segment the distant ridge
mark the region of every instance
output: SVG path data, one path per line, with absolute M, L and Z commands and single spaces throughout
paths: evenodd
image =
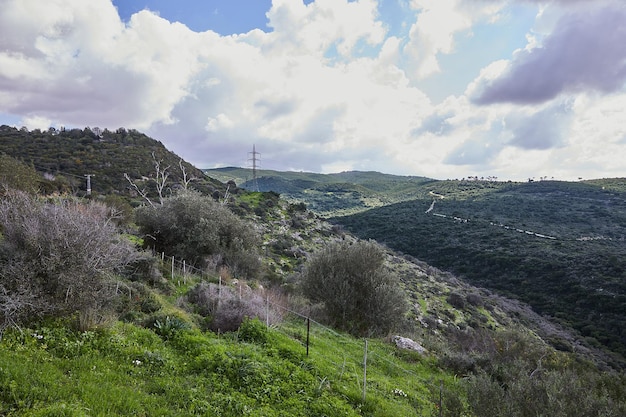
M 279 193 L 285 199 L 297 202 L 305 202 L 309 209 L 321 215 L 331 215 L 352 213 L 396 202 L 406 201 L 417 197 L 421 192 L 418 188 L 435 180 L 423 177 L 390 175 L 372 171 L 348 171 L 339 173 L 325 174 L 306 172 L 263 170 L 257 170 L 257 185 L 260 191 L 271 191 Z M 251 169 L 231 167 L 204 170 L 205 174 L 222 182 L 233 181 L 240 187 L 248 189 L 253 189 Z

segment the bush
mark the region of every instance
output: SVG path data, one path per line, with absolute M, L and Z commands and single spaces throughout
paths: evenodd
M 22 162 L 14 158 L 4 154 L 0 154 L 0 195 L 4 194 L 5 188 L 25 191 L 31 193 L 36 192 L 41 178 L 33 167 L 25 164 Z
M 197 266 L 206 266 L 208 259 L 220 255 L 222 265 L 226 265 L 234 272 L 246 277 L 253 277 L 261 266 L 257 251 L 260 241 L 258 234 L 253 226 L 235 215 L 225 206 L 216 202 L 212 198 L 203 196 L 197 192 L 185 191 L 163 200 L 163 205 L 145 206 L 136 209 L 135 216 L 140 232 L 145 236 L 144 245 L 159 252 L 163 252 Z
M 251 319 L 246 317 L 239 328 L 239 339 L 243 341 L 252 343 L 265 344 L 268 339 L 268 334 L 266 325 L 257 318 Z
M 207 326 L 211 330 L 217 332 L 228 332 L 240 329 L 245 320 L 257 318 L 263 321 L 269 320 L 272 325 L 281 320 L 281 312 L 271 309 L 267 309 L 267 304 L 263 294 L 248 287 L 241 287 L 239 291 L 229 286 L 212 284 L 202 282 L 191 289 L 187 296 L 187 301 L 194 307 L 195 312 L 210 319 Z
M 453 292 L 448 295 L 447 300 L 448 303 L 455 308 L 461 310 L 465 308 L 466 299 L 460 294 L 456 292 Z
M 323 304 L 325 313 L 333 325 L 356 335 L 379 335 L 390 331 L 403 317 L 408 307 L 398 278 L 384 267 L 385 255 L 380 246 L 373 242 L 358 241 L 352 244 L 345 242 L 336 242 L 316 254 L 305 263 L 301 285 L 304 295 L 314 302 Z
M 136 256 L 136 252 L 130 243 L 122 239 L 110 217 L 110 211 L 105 205 L 98 203 L 85 204 L 70 200 L 43 201 L 21 192 L 10 192 L 0 203 L 0 229 L 5 237 L 0 242 L 0 268 L 2 272 L 0 284 L 0 332 L 6 327 L 37 316 L 79 314 L 80 327 L 88 327 L 106 317 L 114 306 L 112 302 L 117 295 L 116 276 Z
M 163 338 L 167 340 L 170 339 L 179 332 L 183 330 L 187 330 L 191 329 L 191 325 L 179 317 L 166 315 L 167 316 L 154 319 L 153 326 L 156 333 Z

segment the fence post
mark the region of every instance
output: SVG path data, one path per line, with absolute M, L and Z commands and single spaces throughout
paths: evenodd
M 219 277 L 218 288 L 218 298 L 217 303 L 218 307 L 221 301 L 221 295 L 222 281 L 222 277 L 220 273 Z
M 363 367 L 363 387 L 362 400 L 364 404 L 366 400 L 366 390 L 367 370 L 367 361 L 368 345 L 368 341 L 366 338 L 365 340 L 364 356 Z
M 306 355 L 308 358 L 309 354 L 309 350 L 310 334 L 310 319 L 311 318 L 307 317 L 307 327 L 306 346 Z
M 183 262 L 183 281 L 185 285 L 186 283 L 186 262 L 183 258 L 182 264 Z
M 266 295 L 266 327 L 270 328 L 269 327 L 269 296 Z
M 439 417 L 442 417 L 443 415 L 443 400 L 443 379 L 440 380 L 439 400 Z
M 175 264 L 175 260 L 174 256 L 172 256 L 171 267 L 171 276 L 172 282 L 174 279 L 174 272 Z

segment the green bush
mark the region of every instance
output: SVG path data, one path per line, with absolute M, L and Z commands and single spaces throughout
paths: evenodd
M 268 340 L 268 334 L 266 325 L 257 318 L 253 319 L 246 317 L 239 328 L 238 332 L 240 340 L 247 342 L 261 344 L 265 344 Z
M 225 265 L 236 275 L 254 278 L 260 267 L 260 263 L 257 252 L 260 241 L 258 234 L 253 226 L 235 215 L 225 206 L 196 192 L 186 191 L 165 199 L 161 205 L 139 207 L 135 213 L 135 218 L 141 234 L 145 236 L 144 241 L 145 246 L 186 261 L 191 264 L 201 267 L 206 267 L 208 258 L 216 256 L 222 260 L 216 267 Z
M 178 333 L 183 330 L 187 330 L 191 329 L 191 325 L 179 317 L 167 315 L 158 317 L 152 319 L 152 326 L 155 332 L 164 339 L 168 340 L 174 337 Z
M 384 266 L 385 254 L 381 247 L 374 242 L 358 241 L 353 244 L 344 241 L 333 243 L 317 253 L 305 263 L 301 278 L 301 287 L 305 296 L 315 303 L 323 303 L 325 313 L 333 325 L 357 335 L 378 335 L 385 334 L 392 329 L 402 320 L 407 309 L 407 303 L 398 278 Z

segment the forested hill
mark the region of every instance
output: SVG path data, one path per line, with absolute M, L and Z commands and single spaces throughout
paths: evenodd
M 114 131 L 96 128 L 58 130 L 53 128 L 46 130 L 35 129 L 30 131 L 25 128 L 19 129 L 4 125 L 0 129 L 0 153 L 22 161 L 31 166 L 49 181 L 42 181 L 42 187 L 67 191 L 79 194 L 86 189 L 86 175 L 92 175 L 91 184 L 93 192 L 97 194 L 124 194 L 129 192 L 129 183 L 124 174 L 141 184 L 141 179 L 154 176 L 155 172 L 154 161 L 161 161 L 161 170 L 169 167 L 167 172 L 171 183 L 179 183 L 182 177 L 181 164 L 189 178 L 194 178 L 194 187 L 207 192 L 223 188 L 219 182 L 206 177 L 202 172 L 170 151 L 161 143 L 133 129 L 120 128 Z
M 476 285 L 492 289 L 530 304 L 538 312 L 551 316 L 581 332 L 591 344 L 604 346 L 621 355 L 626 356 L 626 179 L 605 179 L 582 182 L 543 181 L 526 183 L 498 183 L 482 181 L 441 181 L 428 184 L 431 195 L 421 198 L 332 219 L 360 237 L 374 239 L 392 248 L 414 256 L 439 268 L 450 271 Z

